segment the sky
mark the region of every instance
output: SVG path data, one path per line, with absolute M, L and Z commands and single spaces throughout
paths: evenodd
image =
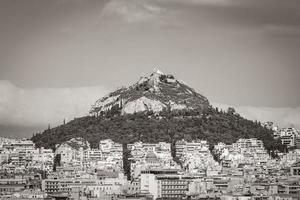
M 250 119 L 265 121 L 271 120 L 282 126 L 294 126 L 300 128 L 300 65 L 300 0 L 131 0 L 29 0 L 25 1 L 13 0 L 0 0 L 0 135 L 15 135 L 30 136 L 34 132 L 41 131 L 50 125 L 55 126 L 61 124 L 64 118 L 68 121 L 87 114 L 92 104 L 99 98 L 118 87 L 128 85 L 138 80 L 140 76 L 150 74 L 155 67 L 183 81 L 208 98 L 212 104 L 219 107 L 234 106 L 239 113 Z

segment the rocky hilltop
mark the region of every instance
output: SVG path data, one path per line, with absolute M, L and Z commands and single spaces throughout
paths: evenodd
M 202 96 L 193 89 L 188 86 L 180 81 L 179 81 L 172 75 L 164 75 L 161 71 L 157 70 L 147 77 L 142 77 L 134 84 L 128 87 L 124 87 L 108 94 L 108 95 L 96 101 L 96 102 L 92 107 L 90 113 L 97 115 L 101 112 L 104 112 L 109 110 L 116 106 L 120 108 L 122 114 L 131 114 L 139 112 L 147 111 L 151 111 L 158 113 L 164 109 L 176 110 L 191 109 L 204 109 L 210 107 L 209 102 L 206 97 Z

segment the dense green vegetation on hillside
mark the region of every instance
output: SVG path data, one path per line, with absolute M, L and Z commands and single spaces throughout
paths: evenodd
M 42 146 L 48 148 L 55 148 L 55 144 L 61 143 L 75 137 L 81 137 L 89 141 L 92 147 L 97 147 L 100 140 L 109 138 L 117 142 L 124 144 L 138 141 L 154 143 L 154 142 L 165 141 L 174 144 L 178 140 L 184 139 L 187 140 L 199 139 L 208 140 L 211 145 L 221 142 L 230 144 L 241 138 L 250 138 L 254 137 L 263 140 L 265 146 L 271 153 L 278 149 L 282 152 L 283 148 L 280 141 L 274 140 L 272 135 L 272 131 L 261 126 L 259 122 L 254 122 L 243 118 L 238 114 L 234 112 L 234 109 L 228 109 L 227 113 L 216 109 L 210 108 L 204 111 L 193 110 L 170 111 L 164 110 L 158 116 L 151 112 L 124 115 L 120 115 L 119 110 L 114 108 L 106 114 L 98 116 L 88 116 L 75 119 L 64 125 L 59 126 L 34 135 L 32 139 L 38 147 Z

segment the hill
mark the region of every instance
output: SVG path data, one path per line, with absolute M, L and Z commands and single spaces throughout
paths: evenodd
M 235 112 L 233 108 L 229 108 L 227 112 L 221 111 L 212 107 L 206 97 L 203 96 L 171 75 L 166 75 L 159 71 L 155 71 L 149 77 L 143 77 L 136 83 L 128 87 L 119 89 L 96 101 L 96 103 L 91 107 L 90 116 L 83 117 L 75 119 L 66 124 L 50 129 L 46 130 L 42 133 L 34 135 L 31 139 L 39 146 L 43 146 L 47 148 L 55 148 L 55 145 L 64 142 L 73 138 L 81 137 L 89 141 L 92 147 L 97 147 L 99 140 L 111 138 L 110 139 L 123 144 L 139 141 L 148 142 L 155 142 L 164 141 L 169 142 L 174 145 L 177 140 L 184 139 L 188 140 L 199 139 L 208 140 L 211 146 L 219 142 L 232 143 L 241 138 L 250 138 L 254 137 L 263 140 L 265 147 L 271 152 L 277 149 L 282 151 L 284 147 L 281 145 L 280 141 L 274 140 L 272 131 L 261 126 L 259 122 L 254 122 L 243 118 Z
M 272 131 L 262 126 L 259 122 L 255 122 L 242 118 L 239 114 L 232 112 L 226 112 L 209 109 L 204 111 L 191 110 L 173 111 L 161 111 L 158 116 L 151 112 L 147 112 L 123 115 L 112 113 L 107 113 L 106 115 L 94 116 L 88 116 L 75 119 L 66 124 L 52 129 L 46 130 L 42 133 L 34 135 L 31 139 L 39 146 L 43 146 L 47 148 L 54 148 L 56 144 L 66 141 L 72 138 L 81 137 L 89 141 L 92 147 L 96 148 L 100 140 L 109 138 L 117 142 L 125 144 L 138 141 L 149 142 L 154 142 L 165 141 L 174 144 L 177 140 L 184 139 L 188 140 L 199 139 L 208 140 L 211 145 L 221 142 L 230 144 L 241 138 L 257 138 L 262 140 L 266 148 L 271 152 L 277 149 L 282 151 L 283 147 L 280 141 L 274 140 Z

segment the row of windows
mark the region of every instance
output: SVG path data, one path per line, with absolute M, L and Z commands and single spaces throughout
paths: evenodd
M 295 190 L 291 191 L 288 192 L 290 194 L 298 194 L 298 190 L 295 191 Z M 278 193 L 281 194 L 285 194 L 286 192 L 287 191 L 282 190 L 278 190 Z
M 0 188 L 0 192 L 14 192 L 15 191 L 14 188 Z
M 185 185 L 177 186 L 167 186 L 163 185 L 162 188 L 165 189 L 186 189 L 186 186 Z
M 183 195 L 162 195 L 163 198 L 179 198 Z
M 165 185 L 185 185 L 186 183 L 186 181 L 163 181 L 162 184 Z
M 13 181 L 8 181 L 6 182 L 0 182 L 0 185 L 20 185 L 25 184 L 25 182 Z
M 101 188 L 97 187 L 93 189 L 103 191 L 107 190 L 111 190 L 111 187 L 99 187 Z
M 48 189 L 54 188 L 58 188 L 58 186 L 47 186 Z
M 47 185 L 57 185 L 59 183 L 57 182 L 46 182 Z
M 136 190 L 136 191 L 141 189 L 137 187 L 136 188 L 132 187 L 133 188 L 129 187 L 128 190 Z
M 161 192 L 164 194 L 184 194 L 185 192 L 186 191 L 178 190 L 165 190 Z
M 57 189 L 46 189 L 46 192 L 57 192 L 59 190 Z

